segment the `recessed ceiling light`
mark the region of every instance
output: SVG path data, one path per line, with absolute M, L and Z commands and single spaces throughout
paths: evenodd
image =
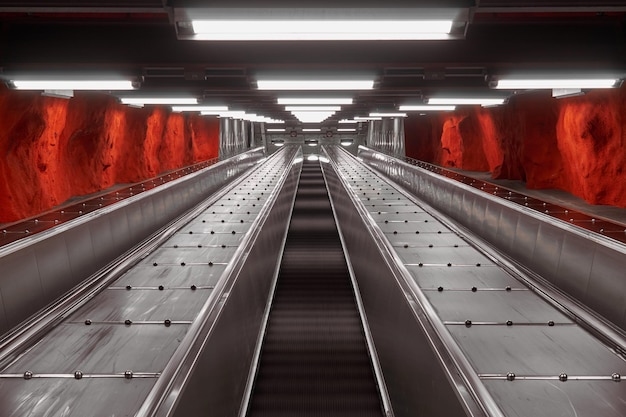
M 13 79 L 9 81 L 17 90 L 99 90 L 103 91 L 114 90 L 130 90 L 137 89 L 130 80 L 91 79 L 27 79 Z
M 132 105 L 192 105 L 198 103 L 198 99 L 194 97 L 123 97 L 119 99 L 123 104 Z
M 227 106 L 204 106 L 200 105 L 198 106 L 172 106 L 172 111 L 177 112 L 203 112 L 208 114 L 210 112 L 225 112 L 229 110 Z
M 399 110 L 404 111 L 453 111 L 456 107 L 452 105 L 403 105 L 399 107 Z
M 279 97 L 277 100 L 277 104 L 284 105 L 349 105 L 353 104 L 353 98 L 307 98 L 303 97 L 299 98 Z
M 257 85 L 260 90 L 292 90 L 296 91 L 301 90 L 316 90 L 320 91 L 327 90 L 369 90 L 374 88 L 374 80 L 310 80 L 302 79 L 300 80 L 257 80 Z
M 440 98 L 434 97 L 428 99 L 427 102 L 430 105 L 480 105 L 485 106 L 500 105 L 505 102 L 505 98 L 497 98 L 475 97 L 470 97 L 464 98 L 460 97 L 454 98 Z
M 564 78 L 556 79 L 532 79 L 513 78 L 509 79 L 501 79 L 496 82 L 495 87 L 497 89 L 574 89 L 578 88 L 583 89 L 596 89 L 613 88 L 618 85 L 620 79 L 612 78 L 598 78 L 594 79 L 574 78 L 568 79 Z

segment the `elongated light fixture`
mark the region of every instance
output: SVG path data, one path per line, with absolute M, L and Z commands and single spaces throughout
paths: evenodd
M 299 98 L 279 97 L 277 100 L 277 104 L 282 105 L 349 105 L 353 104 L 353 98 L 307 98 L 303 97 Z
M 334 112 L 342 110 L 340 106 L 286 106 L 285 109 L 286 111 L 295 112 L 304 112 L 308 111 L 317 112 Z
M 327 90 L 369 90 L 374 88 L 374 80 L 309 80 L 305 79 L 297 80 L 279 80 L 261 79 L 256 81 L 259 90 L 292 90 L 296 91 L 301 90 L 316 90 L 320 91 Z
M 398 117 L 407 117 L 406 113 L 387 112 L 389 113 L 377 112 L 373 112 L 369 114 L 369 117 L 393 117 L 391 118 Z
M 499 89 L 587 89 L 598 89 L 613 88 L 619 85 L 619 79 L 613 78 L 575 78 L 567 79 L 563 78 L 543 79 L 532 79 L 512 78 L 508 79 L 504 78 L 497 81 L 494 88 Z
M 191 105 L 198 104 L 198 99 L 194 97 L 123 97 L 119 99 L 123 104 L 130 105 L 136 105 L 140 106 L 147 105 Z
M 188 106 L 172 106 L 172 111 L 177 112 L 206 112 L 204 113 L 213 112 L 224 112 L 229 110 L 227 106 L 202 106 L 204 105 L 196 106 L 190 105 Z
M 11 84 L 17 89 L 22 90 L 55 90 L 59 91 L 68 90 L 100 90 L 104 91 L 113 90 L 131 90 L 136 89 L 131 80 L 117 79 L 97 79 L 66 79 L 62 80 L 58 79 L 20 79 L 14 79 L 10 80 Z
M 302 131 L 305 132 L 321 132 L 321 129 L 319 128 L 303 128 Z
M 355 124 L 360 122 L 356 120 L 354 120 L 343 119 L 338 121 L 339 124 Z
M 292 20 L 282 19 L 211 19 L 209 20 L 192 20 L 192 26 L 194 34 L 193 39 L 200 40 L 223 41 L 290 41 L 363 40 L 415 40 L 448 39 L 452 27 L 453 20 L 379 19 L 354 20 L 350 19 L 296 19 Z
M 356 129 L 354 128 L 338 128 L 337 131 L 340 132 L 356 132 Z
M 403 105 L 399 107 L 399 111 L 453 111 L 456 107 L 453 105 Z
M 505 98 L 482 98 L 478 97 L 470 98 L 438 98 L 435 97 L 427 99 L 427 103 L 430 105 L 477 105 L 488 106 L 501 105 L 505 102 Z
M 265 130 L 268 132 L 284 132 L 287 130 L 283 128 L 269 128 Z
M 382 120 L 382 117 L 376 116 L 367 116 L 369 117 L 363 116 L 358 116 L 354 117 L 354 120 L 358 122 L 373 121 L 378 121 Z

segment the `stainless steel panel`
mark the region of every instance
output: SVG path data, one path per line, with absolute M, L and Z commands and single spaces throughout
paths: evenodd
M 607 257 L 611 263 L 605 270 L 626 271 L 626 247 L 604 236 L 575 227 L 571 224 L 554 219 L 541 213 L 482 192 L 471 187 L 368 149 L 361 146 L 358 157 L 375 169 L 421 198 L 433 207 L 495 246 L 499 251 L 558 287 L 586 307 L 567 301 L 580 317 L 603 328 L 605 332 L 613 334 L 611 338 L 621 345 L 621 336 L 588 310 L 594 310 L 622 329 L 626 329 L 626 317 L 622 302 L 606 303 L 603 296 L 612 288 L 623 292 L 620 296 L 611 298 L 621 300 L 626 299 L 626 288 L 622 284 L 623 278 L 617 274 L 609 274 L 611 281 L 596 278 L 594 267 L 594 252 L 599 251 L 615 254 Z M 459 205 L 459 194 L 463 195 L 463 204 Z
M 126 325 L 93 324 L 89 326 L 81 324 L 63 324 L 57 327 L 40 343 L 6 369 L 3 373 L 13 373 L 22 374 L 26 371 L 43 374 L 73 373 L 79 369 L 84 373 L 110 374 L 123 373 L 128 370 L 135 372 L 158 372 L 162 370 L 188 329 L 188 325 L 172 325 L 168 327 L 161 325 Z
M 142 262 L 144 264 L 183 264 L 202 263 L 206 264 L 210 262 L 217 263 L 224 263 L 229 261 L 233 256 L 237 248 L 232 246 L 228 246 L 224 248 L 204 247 L 200 248 L 194 247 L 180 247 L 176 249 L 161 247 L 155 251 Z
M 626 363 L 586 332 L 577 326 L 568 325 L 542 326 L 512 326 L 447 326 L 479 373 L 493 373 L 505 375 L 509 372 L 513 372 L 517 375 L 546 375 L 557 376 L 563 372 L 569 375 L 610 375 L 615 372 L 622 374 L 626 373 Z
M 434 232 L 421 232 L 417 235 L 414 231 L 411 233 L 399 233 L 398 235 L 386 234 L 389 236 L 391 243 L 395 246 L 401 246 L 408 245 L 416 250 L 419 248 L 428 248 L 430 244 L 434 247 L 454 247 L 454 245 L 458 245 L 459 247 L 468 245 L 468 243 L 457 235 L 446 230 L 442 230 L 441 234 Z
M 95 322 L 110 321 L 123 322 L 128 319 L 134 322 L 147 321 L 154 321 L 162 323 L 167 319 L 174 321 L 191 321 L 196 317 L 200 310 L 211 294 L 212 290 L 203 288 L 193 290 L 189 288 L 183 289 L 170 289 L 174 286 L 169 283 L 163 283 L 164 291 L 157 288 L 146 289 L 138 288 L 129 290 L 123 289 L 110 289 L 102 292 L 96 296 L 92 302 L 82 308 L 73 315 L 71 320 L 82 322 L 89 319 Z
M 116 378 L 114 379 L 83 379 L 79 380 L 71 379 L 34 379 L 30 380 L 16 379 L 0 379 L 0 414 L 4 416 L 29 416 L 36 415 L 74 417 L 97 416 L 129 416 L 127 410 L 136 409 L 144 400 L 154 383 L 154 379 L 132 379 Z
M 160 265 L 156 267 L 151 266 L 137 266 L 129 271 L 117 280 L 113 285 L 117 287 L 126 287 L 128 284 L 134 287 L 149 286 L 156 287 L 167 284 L 171 287 L 191 287 L 191 285 L 202 286 L 214 286 L 224 271 L 226 267 L 225 265 L 188 265 L 184 267 L 179 265 L 174 265 L 168 266 Z
M 240 244 L 245 235 L 242 233 L 231 234 L 233 233 L 219 233 L 211 234 L 206 232 L 204 233 L 195 233 L 191 234 L 185 233 L 180 233 L 175 235 L 167 241 L 167 245 L 171 247 L 176 245 L 181 247 L 185 246 L 196 247 L 199 245 L 204 246 L 213 246 L 217 245 L 220 246 L 223 244 L 229 246 L 235 246 Z
M 428 247 L 424 248 L 412 248 L 396 247 L 396 252 L 405 264 L 417 264 L 421 263 L 428 264 L 451 264 L 451 266 L 464 265 L 474 265 L 487 263 L 488 259 L 473 248 L 468 246 L 459 247 L 449 246 L 439 246 L 435 244 L 432 248 Z
M 594 290 L 587 293 L 587 303 L 598 306 L 597 311 L 615 322 L 626 323 L 626 271 L 622 269 L 615 269 L 613 266 L 620 263 L 623 255 L 617 253 L 613 251 L 608 251 L 601 248 L 597 248 L 594 255 L 589 285 Z
M 383 221 L 377 223 L 383 232 L 388 233 L 398 232 L 398 234 L 405 233 L 416 234 L 416 232 L 423 233 L 432 233 L 437 234 L 442 233 L 452 233 L 447 228 L 441 225 L 441 223 L 428 221 L 429 222 L 409 223 L 386 223 Z
M 420 287 L 426 289 L 432 289 L 441 286 L 446 289 L 470 289 L 475 286 L 478 288 L 491 288 L 504 290 L 508 285 L 513 289 L 525 289 L 526 287 L 506 273 L 500 268 L 494 265 L 481 265 L 481 267 L 471 266 L 450 268 L 446 266 L 433 266 L 427 267 L 407 266 L 407 268 Z
M 4 310 L 0 311 L 0 324 L 7 323 L 0 330 L 3 334 L 58 297 L 78 284 L 160 228 L 198 203 L 245 171 L 262 157 L 262 149 L 259 148 L 149 191 L 83 216 L 54 228 L 6 246 L 0 249 L 0 270 L 4 271 L 0 279 L 0 290 L 4 298 Z M 39 270 L 33 253 L 44 253 L 40 262 L 45 271 Z M 68 258 L 72 274 L 67 273 L 66 264 L 62 258 Z M 41 249 L 37 249 L 38 245 L 44 245 Z M 42 284 L 46 291 L 42 293 Z
M 502 405 L 503 410 L 509 417 L 535 417 L 539 416 L 568 417 L 621 417 L 626 415 L 626 404 L 623 400 L 626 396 L 626 384 L 609 381 L 571 381 L 563 382 L 551 380 L 547 381 L 527 381 L 517 380 L 512 382 L 506 381 L 485 381 L 486 386 L 492 394 Z
M 43 291 L 48 297 L 55 298 L 61 295 L 67 287 L 72 285 L 72 271 L 67 251 L 60 250 L 56 246 L 60 242 L 52 242 L 44 241 L 35 248 L 37 267 L 40 277 Z M 60 247 L 65 248 L 65 241 Z
M 546 324 L 550 321 L 557 323 L 572 323 L 571 319 L 558 312 L 530 291 L 473 291 L 465 291 L 445 290 L 441 292 L 437 291 L 426 292 L 427 297 L 437 312 L 441 320 L 458 322 L 462 323 L 468 320 L 475 322 L 497 322 L 504 323 L 510 319 L 514 324 L 535 323 L 542 323 Z

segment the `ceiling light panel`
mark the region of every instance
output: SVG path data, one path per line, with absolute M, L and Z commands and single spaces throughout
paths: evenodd
M 63 80 L 55 79 L 13 79 L 9 81 L 17 90 L 99 90 L 103 91 L 118 90 L 132 90 L 136 88 L 130 80 L 93 79 L 81 79 L 77 80 L 67 79 Z
M 295 80 L 278 80 L 262 79 L 257 81 L 258 90 L 291 90 L 296 91 L 313 90 L 317 91 L 332 90 L 370 90 L 374 88 L 374 80 L 311 80 L 307 79 Z
M 286 106 L 285 109 L 286 111 L 295 112 L 306 112 L 310 111 L 317 112 L 334 112 L 342 110 L 340 106 Z
M 172 111 L 177 112 L 203 112 L 207 114 L 210 112 L 225 112 L 229 110 L 227 106 L 205 106 L 199 105 L 201 106 L 172 106 Z
M 505 98 L 482 98 L 478 97 L 472 98 L 457 98 L 431 98 L 426 101 L 430 105 L 480 105 L 484 106 L 501 105 L 505 103 Z
M 370 113 L 369 117 L 392 117 L 390 118 L 397 117 L 407 117 L 406 113 L 386 112 L 387 113 L 379 112 L 373 112 L 371 113 Z
M 282 97 L 277 98 L 277 104 L 282 105 L 349 105 L 353 104 L 353 98 L 308 98 L 304 97 L 296 98 Z
M 587 79 L 583 78 L 541 79 L 532 79 L 513 78 L 509 79 L 501 79 L 496 82 L 495 89 L 509 89 L 513 90 L 520 89 L 574 89 L 578 88 L 583 89 L 598 89 L 613 88 L 619 85 L 619 79 L 613 78 L 603 78 Z
M 123 97 L 119 99 L 123 104 L 132 105 L 193 105 L 198 103 L 198 99 L 190 97 L 185 98 L 177 97 L 179 98 L 173 97 Z
M 404 105 L 399 107 L 399 111 L 453 111 L 456 107 L 453 105 Z

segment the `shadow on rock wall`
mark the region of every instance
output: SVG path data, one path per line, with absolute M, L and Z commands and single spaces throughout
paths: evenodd
M 626 207 L 626 145 L 623 115 L 626 111 L 626 86 L 619 89 L 593 91 L 583 96 L 560 99 L 551 98 L 550 92 L 535 92 L 512 97 L 507 105 L 493 108 L 470 107 L 462 108 L 452 113 L 408 117 L 405 127 L 407 156 L 443 166 L 475 171 L 489 171 L 494 179 L 513 179 L 525 181 L 528 189 L 562 189 L 580 197 L 591 203 Z
M 119 104 L 113 96 L 97 93 L 78 93 L 70 100 L 42 96 L 37 92 L 17 92 L 1 87 L 0 93 L 0 222 L 12 222 L 38 214 L 62 203 L 72 197 L 93 193 L 117 184 L 138 182 L 171 170 L 218 156 L 219 124 L 218 119 L 172 113 L 164 107 L 132 108 Z

